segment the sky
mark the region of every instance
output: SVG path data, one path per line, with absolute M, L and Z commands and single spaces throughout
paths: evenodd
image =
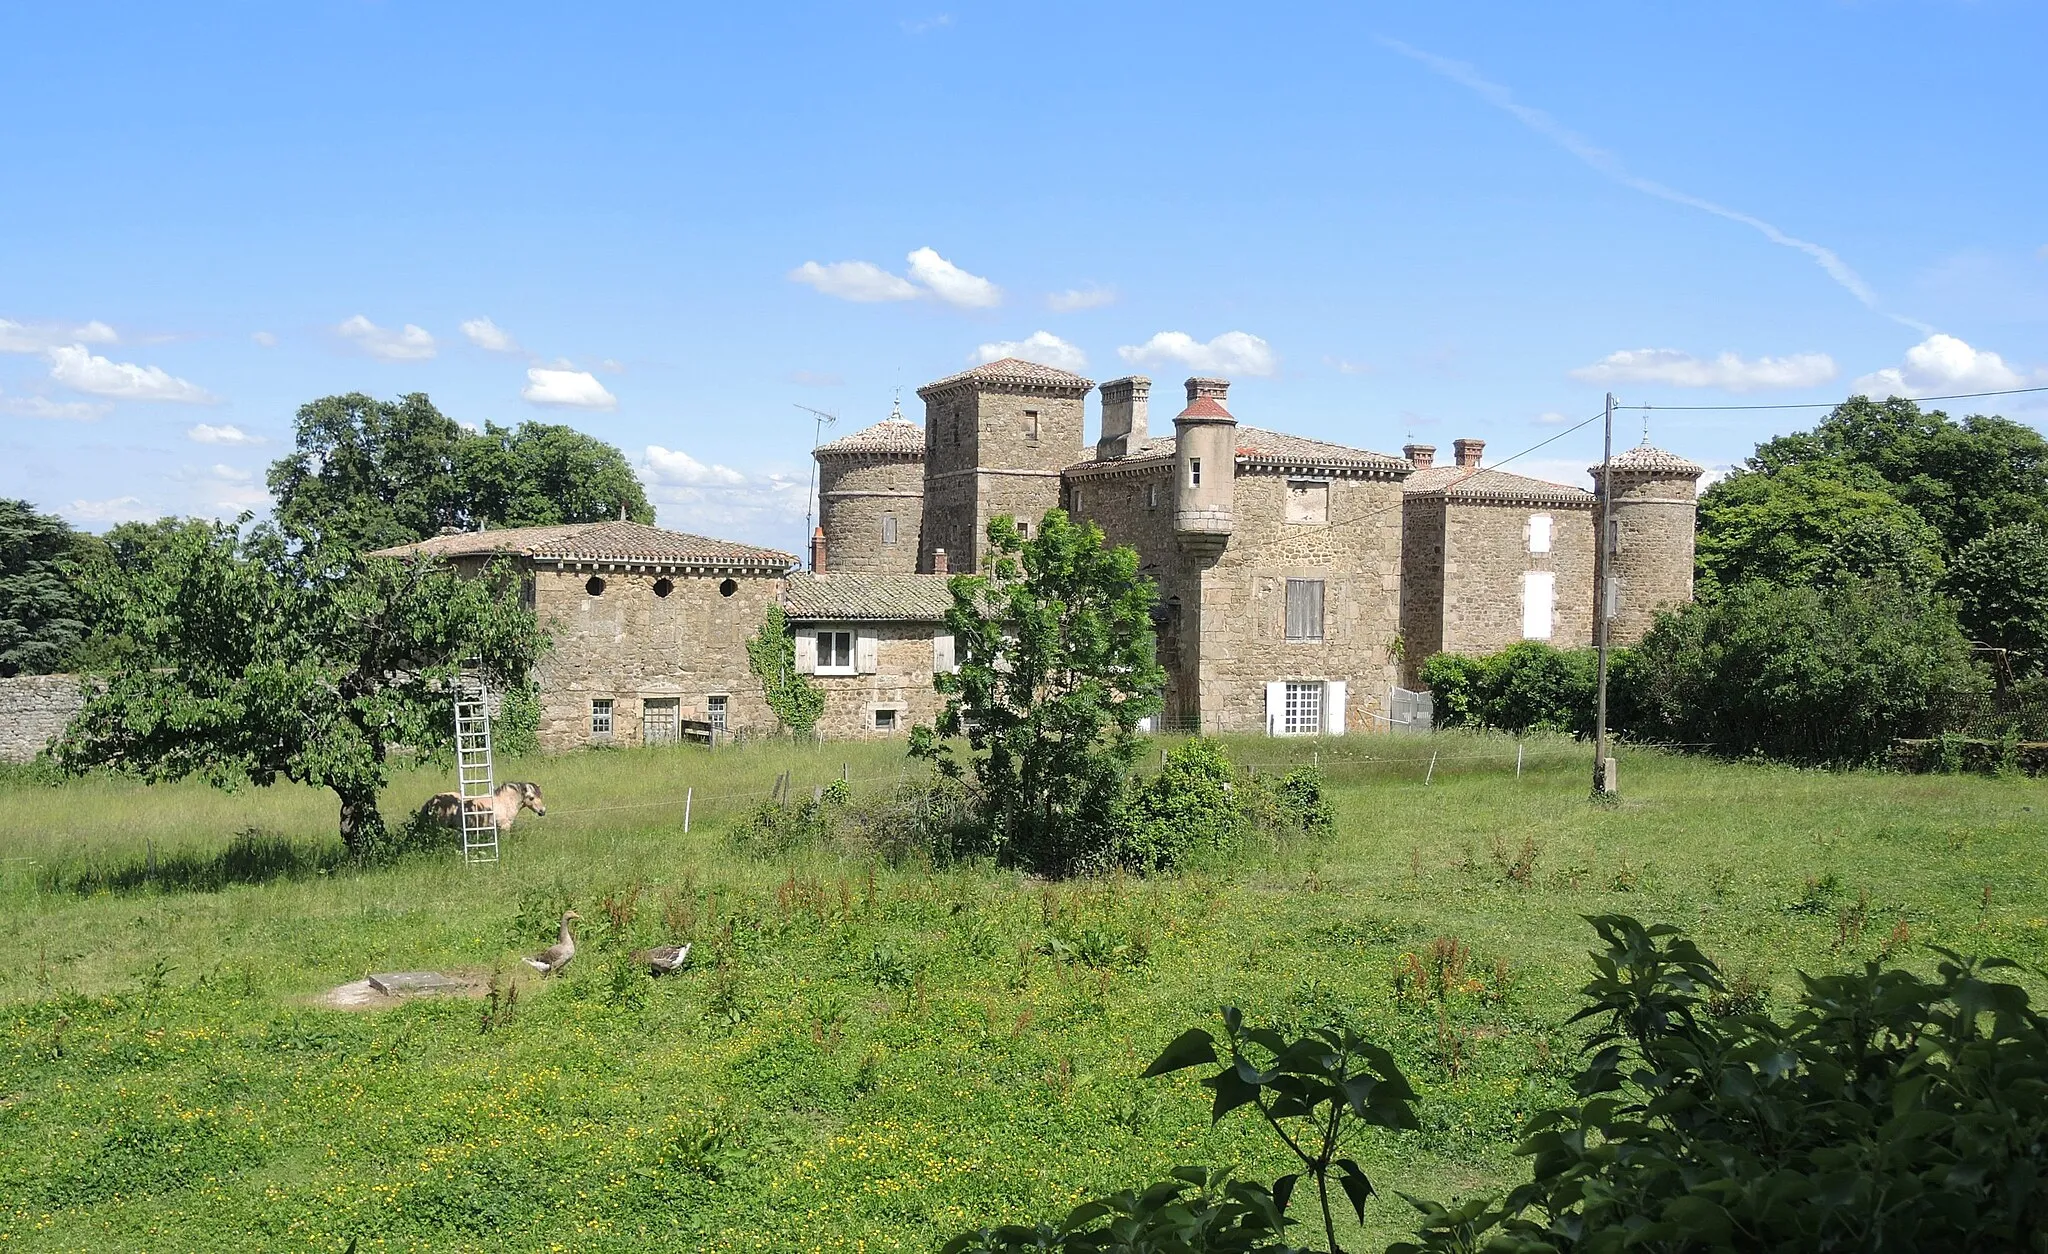
M 460 422 L 563 421 L 618 445 L 640 471 L 662 525 L 801 551 L 815 408 L 838 415 L 825 439 L 886 418 L 898 389 L 914 418 L 919 384 L 1010 353 L 1107 379 L 1148 374 L 1163 428 L 1189 374 L 1225 375 L 1240 422 L 1377 450 L 1482 437 L 1491 463 L 1550 439 L 1511 467 L 1576 483 L 1601 450 L 1599 424 L 1560 436 L 1614 392 L 1622 406 L 1825 404 L 1856 391 L 1920 396 L 2048 385 L 2048 7 L 2027 3 L 1436 4 L 1020 4 L 546 5 L 311 1 L 287 5 L 13 5 L 0 10 L 0 490 L 95 530 L 126 519 L 265 510 L 264 468 L 291 449 L 296 408 L 330 393 L 426 394 Z M 1718 469 L 1825 410 L 1650 410 L 1648 439 Z M 2048 399 L 2034 394 L 1944 405 L 2044 423 Z M 1645 412 L 1623 410 L 1616 446 L 1644 439 Z

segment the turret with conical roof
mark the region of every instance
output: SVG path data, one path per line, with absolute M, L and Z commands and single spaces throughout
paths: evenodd
M 1603 479 L 1603 465 L 1589 467 L 1596 486 L 1595 525 L 1605 525 L 1596 550 L 1596 613 L 1607 613 L 1609 643 L 1623 645 L 1637 643 L 1653 624 L 1657 610 L 1692 600 L 1698 481 L 1705 467 L 1645 443 L 1612 457 L 1610 482 Z
M 887 420 L 815 448 L 820 487 L 819 512 L 825 562 L 822 568 L 840 572 L 913 573 L 917 570 L 924 487 L 925 435 L 920 424 L 904 418 L 898 403 Z

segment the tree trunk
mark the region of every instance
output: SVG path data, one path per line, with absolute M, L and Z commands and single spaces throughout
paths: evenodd
M 358 862 L 367 861 L 386 837 L 386 827 L 377 806 L 375 790 L 333 785 L 340 800 L 339 833 L 349 854 Z

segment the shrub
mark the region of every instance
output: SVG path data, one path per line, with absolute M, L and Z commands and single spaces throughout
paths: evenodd
M 1131 782 L 1121 815 L 1114 857 L 1123 865 L 1141 871 L 1172 869 L 1199 853 L 1221 851 L 1235 843 L 1242 816 L 1231 778 L 1231 766 L 1218 741 L 1198 736 L 1172 749 L 1158 774 Z
M 916 861 L 937 865 L 984 850 L 983 831 L 969 786 L 962 780 L 936 775 L 928 779 L 901 782 L 889 790 L 850 805 L 842 818 L 843 840 L 857 852 L 877 857 L 894 866 Z
M 1594 650 L 1564 651 L 1538 641 L 1523 641 L 1483 658 L 1441 653 L 1425 663 L 1420 676 L 1433 695 L 1436 721 L 1441 725 L 1487 727 L 1518 733 L 1543 730 L 1588 734 L 1593 724 L 1597 661 Z

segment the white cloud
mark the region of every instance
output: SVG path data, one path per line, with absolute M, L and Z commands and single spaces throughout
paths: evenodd
M 1976 349 L 1958 337 L 1935 333 L 1907 351 L 1903 365 L 1885 368 L 1859 378 L 1852 387 L 1856 393 L 1874 397 L 1915 397 L 1964 392 L 2014 389 L 2048 381 L 2048 371 L 2036 371 L 2029 375 L 2008 365 L 1997 352 Z
M 1637 382 L 1666 384 L 1670 386 L 1716 388 L 1737 393 L 1761 389 L 1806 388 L 1824 384 L 1836 377 L 1837 369 L 1831 357 L 1822 353 L 1800 353 L 1780 358 L 1762 357 L 1749 361 L 1727 351 L 1710 360 L 1672 349 L 1617 350 L 1594 364 L 1569 371 L 1572 378 L 1595 383 Z
M 1225 376 L 1270 376 L 1277 370 L 1277 358 L 1265 339 L 1240 331 L 1226 332 L 1203 344 L 1181 331 L 1158 332 L 1143 345 L 1119 347 L 1118 352 L 1127 362 L 1140 365 L 1179 362 L 1199 372 Z
M 1069 312 L 1104 307 L 1116 302 L 1119 294 L 1112 288 L 1091 286 L 1086 288 L 1071 289 L 1049 294 L 1046 303 L 1053 310 L 1059 312 Z
M 616 407 L 617 399 L 588 371 L 534 367 L 527 370 L 528 383 L 521 391 L 522 398 L 534 405 L 601 410 L 610 410 Z
M 499 327 L 488 316 L 464 321 L 459 325 L 462 333 L 472 344 L 491 352 L 514 354 L 523 351 L 510 333 Z
M 1534 417 L 1533 421 L 1540 425 L 1563 425 L 1572 421 L 1571 416 L 1555 411 L 1546 411 Z
M 1086 355 L 1080 348 L 1047 331 L 1039 330 L 1022 340 L 985 343 L 978 347 L 973 360 L 982 363 L 1013 357 L 1075 372 L 1083 371 L 1087 365 Z
M 252 333 L 250 338 L 259 346 L 267 348 L 276 346 L 278 338 L 273 332 L 259 330 Z
M 910 278 L 927 287 L 940 301 L 962 308 L 989 308 L 1000 304 L 1002 297 L 1001 289 L 991 281 L 964 271 L 927 246 L 912 251 L 908 256 Z
M 1369 375 L 1377 372 L 1377 368 L 1370 363 L 1362 362 L 1326 355 L 1323 362 L 1342 375 Z
M 75 521 L 113 523 L 145 520 L 157 517 L 157 512 L 147 508 L 141 499 L 133 496 L 122 496 L 98 501 L 74 500 L 62 512 Z
M 188 428 L 186 434 L 191 441 L 203 444 L 236 446 L 243 445 L 254 445 L 264 443 L 262 438 L 248 434 L 235 425 L 229 424 L 216 425 L 200 423 Z
M 433 336 L 421 327 L 408 323 L 396 331 L 378 326 L 359 313 L 337 326 L 337 333 L 372 356 L 387 360 L 421 360 L 433 358 L 438 350 Z
M 42 323 L 26 324 L 0 318 L 0 353 L 43 353 L 60 346 L 83 343 L 116 343 L 119 337 L 111 326 L 96 320 L 75 326 Z
M 0 397 L 0 412 L 21 418 L 73 421 L 94 421 L 112 410 L 112 405 L 102 402 L 70 401 L 60 402 L 36 395 L 17 397 Z
M 788 274 L 790 280 L 811 286 L 823 294 L 854 302 L 869 303 L 912 300 L 920 296 L 920 290 L 909 281 L 865 261 L 847 261 L 824 264 L 808 261 Z
M 116 362 L 93 354 L 82 344 L 49 348 L 47 355 L 51 363 L 50 378 L 77 391 L 120 399 L 190 403 L 211 403 L 215 398 L 195 384 L 167 373 L 159 367 Z
M 699 487 L 721 485 L 739 485 L 746 482 L 746 477 L 739 472 L 721 464 L 706 464 L 679 450 L 672 450 L 650 444 L 645 450 L 642 468 L 643 476 L 652 484 L 671 487 Z
M 222 480 L 233 483 L 248 483 L 253 482 L 253 472 L 232 467 L 222 464 L 216 464 L 210 469 L 213 476 Z

